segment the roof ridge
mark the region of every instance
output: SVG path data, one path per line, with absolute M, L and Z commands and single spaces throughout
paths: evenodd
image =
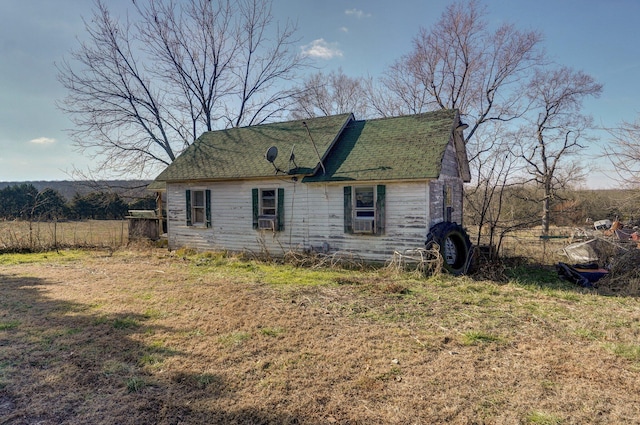
M 352 111 L 345 113 L 329 115 L 314 117 L 297 119 L 257 124 L 255 125 L 249 125 L 238 127 L 232 127 L 224 129 L 211 130 L 204 133 L 208 133 L 218 131 L 225 131 L 237 129 L 241 129 L 261 127 L 275 125 L 286 125 L 298 122 L 301 123 L 307 121 L 313 120 L 314 121 L 330 119 L 335 119 L 339 117 L 353 115 Z

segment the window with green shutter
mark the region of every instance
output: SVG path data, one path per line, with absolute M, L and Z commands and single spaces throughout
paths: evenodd
M 211 228 L 211 190 L 199 190 L 186 190 L 185 196 L 186 204 L 185 208 L 186 210 L 186 222 L 187 226 L 197 226 Z
M 253 229 L 279 231 L 284 230 L 284 188 L 270 189 L 272 188 L 263 189 L 253 188 L 252 193 L 253 225 Z
M 375 186 L 344 186 L 344 229 L 345 233 L 375 234 L 378 235 L 383 234 L 385 230 L 385 217 L 386 189 L 385 185 L 379 185 Z

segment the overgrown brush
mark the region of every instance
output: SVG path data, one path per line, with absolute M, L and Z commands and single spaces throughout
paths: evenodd
M 640 249 L 631 249 L 614 258 L 611 262 L 610 270 L 609 274 L 598 282 L 598 287 L 601 292 L 608 292 L 624 296 L 640 296 Z

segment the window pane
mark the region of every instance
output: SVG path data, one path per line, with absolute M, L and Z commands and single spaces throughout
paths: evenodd
M 205 219 L 205 213 L 204 209 L 200 208 L 194 208 L 193 213 L 194 219 L 194 223 L 204 223 Z
M 355 188 L 356 208 L 373 208 L 374 204 L 373 187 L 361 187 L 361 188 Z
M 356 211 L 356 217 L 361 218 L 373 218 L 375 215 L 373 210 L 363 210 L 361 211 Z
M 264 199 L 263 202 L 263 208 L 275 208 L 275 199 Z
M 260 213 L 264 216 L 275 216 L 277 208 L 276 205 L 276 189 L 262 189 L 261 192 L 261 208 Z
M 197 207 L 203 207 L 205 204 L 205 200 L 204 191 L 193 191 L 193 205 Z

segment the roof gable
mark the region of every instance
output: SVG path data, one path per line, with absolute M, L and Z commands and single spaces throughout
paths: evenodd
M 313 174 L 320 163 L 320 158 L 327 152 L 343 129 L 353 118 L 353 114 L 343 114 L 333 116 L 261 125 L 207 132 L 202 135 L 155 179 L 160 181 L 216 180 L 248 178 L 273 177 L 277 169 L 290 174 Z M 280 151 L 273 164 L 267 161 L 265 157 L 267 150 L 274 145 Z M 294 160 L 290 161 L 292 151 Z
M 352 181 L 412 179 L 430 179 L 439 177 L 446 147 L 450 143 L 457 118 L 457 110 L 439 110 L 421 114 L 371 120 L 350 122 L 332 149 L 325 164 L 326 173 L 319 171 L 315 176 L 305 177 L 304 182 L 336 181 Z

